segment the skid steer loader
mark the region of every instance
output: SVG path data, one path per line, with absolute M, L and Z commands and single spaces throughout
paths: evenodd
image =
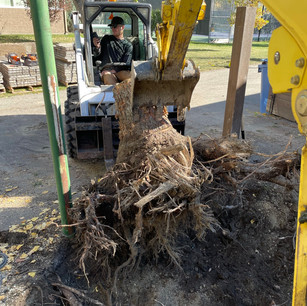
M 152 72 L 151 66 L 158 59 L 158 48 L 151 36 L 151 4 L 127 2 L 84 2 L 84 19 L 82 23 L 78 11 L 72 14 L 75 37 L 75 45 L 78 85 L 67 88 L 67 99 L 65 103 L 66 142 L 69 156 L 80 159 L 101 158 L 111 160 L 115 157 L 119 142 L 119 126 L 115 116 L 115 101 L 113 97 L 113 86 L 101 84 L 98 68 L 93 61 L 93 48 L 92 39 L 95 34 L 100 38 L 107 34 L 112 34 L 108 25 L 114 16 L 120 16 L 125 22 L 124 37 L 133 45 L 133 61 L 142 63 L 140 70 L 144 75 L 144 67 Z M 177 121 L 176 105 L 168 106 L 169 119 L 178 132 L 184 134 L 185 121 Z

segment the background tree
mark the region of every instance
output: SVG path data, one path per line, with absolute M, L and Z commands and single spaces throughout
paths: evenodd
M 256 18 L 255 23 L 255 27 L 259 30 L 266 25 L 269 21 L 264 19 L 263 16 L 267 11 L 267 9 L 257 0 L 227 0 L 228 2 L 233 3 L 233 4 L 235 8 L 231 14 L 230 20 L 230 24 L 233 25 L 235 24 L 236 12 L 236 8 L 239 7 L 251 6 L 252 7 L 257 7 Z
M 81 13 L 83 16 L 83 8 L 84 0 L 72 0 L 75 7 L 77 11 Z
M 277 19 L 269 12 L 266 10 L 264 13 L 263 17 L 264 19 L 270 21 L 261 29 L 261 33 L 262 32 L 266 34 L 271 34 L 273 30 L 277 28 L 281 25 Z
M 64 10 L 65 11 L 71 11 L 73 7 L 73 0 L 48 0 L 49 13 L 50 21 L 53 22 L 59 20 L 60 17 Z M 30 0 L 22 0 L 23 3 L 25 7 L 29 8 L 30 6 Z M 31 16 L 30 11 L 28 11 L 28 12 Z
M 233 4 L 235 8 L 231 14 L 230 19 L 230 24 L 233 25 L 235 24 L 236 12 L 236 8 L 239 7 L 251 6 L 252 7 L 257 7 L 255 23 L 255 27 L 258 31 L 258 40 L 259 42 L 260 38 L 261 29 L 270 22 L 266 18 L 265 20 L 264 15 L 268 13 L 268 12 L 264 5 L 263 6 L 259 0 L 226 0 L 230 3 L 234 3 Z
M 156 28 L 156 25 L 162 23 L 161 10 L 159 9 L 154 9 L 156 10 L 152 10 L 151 29 L 152 33 L 154 33 Z

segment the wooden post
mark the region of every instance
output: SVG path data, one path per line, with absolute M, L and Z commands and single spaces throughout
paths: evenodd
M 223 136 L 225 137 L 229 136 L 233 133 L 235 133 L 239 136 L 241 130 L 243 109 L 246 86 L 247 77 L 249 65 L 252 42 L 255 22 L 256 11 L 256 7 L 237 7 L 234 37 L 232 52 L 227 95 L 223 129 Z

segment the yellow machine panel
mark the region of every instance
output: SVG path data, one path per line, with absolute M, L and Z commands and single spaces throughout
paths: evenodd
M 301 133 L 307 136 L 307 84 L 306 69 L 307 47 L 307 33 L 306 29 L 307 11 L 307 0 L 295 0 L 290 2 L 286 0 L 272 1 L 274 0 L 262 0 L 263 3 L 281 23 L 282 27 L 274 31 L 269 46 L 269 54 L 268 67 L 269 79 L 272 86 L 273 92 L 282 92 L 291 91 L 291 103 L 293 114 L 298 124 L 298 127 Z M 307 149 L 306 144 L 302 150 L 300 185 L 297 224 L 296 247 L 292 304 L 296 306 L 301 305 L 307 305 Z

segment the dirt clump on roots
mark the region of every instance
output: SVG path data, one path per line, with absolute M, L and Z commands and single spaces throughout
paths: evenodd
M 202 171 L 193 165 L 194 155 L 191 139 L 180 134 L 173 128 L 162 105 L 148 105 L 139 107 L 137 112 L 133 111 L 129 97 L 131 98 L 129 82 L 123 82 L 119 85 L 126 90 L 114 91 L 117 105 L 120 128 L 120 145 L 118 150 L 117 163 L 114 168 L 96 182 L 90 188 L 79 201 L 74 203 L 72 211 L 73 223 L 77 224 L 76 229 L 76 236 L 80 244 L 80 265 L 84 272 L 88 271 L 87 262 L 91 262 L 90 267 L 96 269 L 101 267 L 105 274 L 110 276 L 109 281 L 113 283 L 111 293 L 116 295 L 117 291 L 116 283 L 120 272 L 129 269 L 136 268 L 144 256 L 158 261 L 160 254 L 165 254 L 176 266 L 181 267 L 181 250 L 177 243 L 177 238 L 184 235 L 188 230 L 192 230 L 198 239 L 203 239 L 208 229 L 214 231 L 219 226 L 209 206 L 201 202 L 200 190 L 203 182 L 208 180 L 212 175 L 210 171 Z M 112 274 L 114 266 L 118 266 Z

